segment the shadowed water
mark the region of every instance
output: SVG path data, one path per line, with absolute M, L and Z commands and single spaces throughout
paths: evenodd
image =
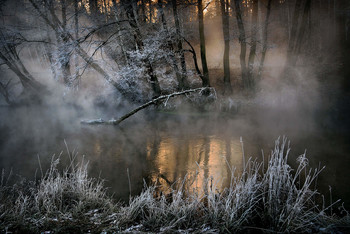
M 12 169 L 14 174 L 20 174 L 30 179 L 39 178 L 41 174 L 39 159 L 43 172 L 48 168 L 53 155 L 60 155 L 63 165 L 68 165 L 70 159 L 76 151 L 79 155 L 76 160 L 88 160 L 90 176 L 103 178 L 107 187 L 116 199 L 127 200 L 130 193 L 128 184 L 130 179 L 131 194 L 139 194 L 145 183 L 150 184 L 157 183 L 166 187 L 183 178 L 197 178 L 188 186 L 192 189 L 199 189 L 213 187 L 220 189 L 228 185 L 231 168 L 236 168 L 236 174 L 243 170 L 242 143 L 246 160 L 250 157 L 259 160 L 263 160 L 262 149 L 266 160 L 278 136 L 285 135 L 291 140 L 291 153 L 289 159 L 291 165 L 295 165 L 296 159 L 306 148 L 310 165 L 315 168 L 321 165 L 327 166 L 318 181 L 319 188 L 328 196 L 328 185 L 332 185 L 333 200 L 341 197 L 349 208 L 350 190 L 348 184 L 350 180 L 348 169 L 349 163 L 347 137 L 335 131 L 331 132 L 315 127 L 307 118 L 303 120 L 288 112 L 277 115 L 256 110 L 246 114 L 233 115 L 229 114 L 211 115 L 198 113 L 194 114 L 175 114 L 155 112 L 150 111 L 147 115 L 140 114 L 126 121 L 120 126 L 94 126 L 82 125 L 78 122 L 87 115 L 78 112 L 72 107 L 60 107 L 60 109 L 41 107 L 33 108 L 22 107 L 13 109 L 1 108 L 0 166 L 8 172 Z M 66 141 L 70 154 L 68 155 L 65 143 Z M 242 136 L 243 143 L 239 142 Z

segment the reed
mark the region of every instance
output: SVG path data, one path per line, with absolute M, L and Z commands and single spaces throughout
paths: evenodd
M 67 169 L 61 172 L 57 169 L 58 159 L 52 160 L 51 167 L 38 183 L 23 180 L 13 185 L 8 185 L 2 181 L 0 191 L 0 219 L 1 231 L 31 231 L 35 232 L 44 231 L 67 232 L 140 232 L 167 233 L 172 232 L 223 233 L 232 232 L 241 233 L 250 231 L 259 232 L 290 232 L 294 233 L 317 232 L 345 232 L 350 230 L 350 217 L 346 210 L 342 208 L 343 214 L 341 218 L 330 211 L 338 202 L 328 205 L 316 203 L 322 195 L 315 189 L 316 179 L 324 168 L 310 169 L 305 153 L 297 158 L 298 167 L 294 169 L 288 164 L 289 146 L 287 138 L 276 140 L 275 145 L 267 162 L 259 162 L 249 159 L 245 163 L 245 167 L 241 175 L 236 175 L 234 167 L 227 165 L 231 172 L 230 185 L 223 190 L 217 187 L 215 182 L 207 181 L 204 189 L 196 191 L 190 190 L 188 185 L 197 178 L 188 176 L 175 184 L 165 192 L 160 192 L 159 187 L 147 184 L 139 196 L 131 197 L 128 204 L 115 203 L 107 194 L 103 186 L 103 181 L 89 178 L 87 174 L 88 163 L 71 163 Z
M 83 161 L 75 163 L 73 158 L 69 166 L 62 171 L 58 169 L 60 158 L 52 157 L 51 166 L 39 181 L 28 181 L 22 178 L 16 183 L 11 185 L 6 182 L 4 172 L 2 175 L 2 182 L 0 188 L 0 197 L 1 201 L 0 210 L 0 221 L 1 231 L 11 230 L 20 231 L 40 232 L 45 230 L 66 231 L 74 231 L 87 228 L 99 230 L 99 226 L 93 224 L 101 222 L 106 218 L 105 216 L 112 212 L 116 206 L 106 194 L 106 190 L 103 186 L 103 181 L 88 177 L 87 172 L 88 163 Z

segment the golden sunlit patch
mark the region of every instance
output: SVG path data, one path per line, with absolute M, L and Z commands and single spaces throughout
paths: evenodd
M 236 172 L 241 174 L 242 168 L 242 154 L 239 140 L 233 141 L 226 141 L 216 138 L 208 138 L 185 140 L 181 140 L 174 138 L 164 138 L 159 144 L 157 154 L 153 155 L 156 166 L 158 169 L 158 176 L 151 176 L 154 183 L 158 182 L 166 188 L 169 186 L 168 182 L 172 183 L 187 176 L 194 176 L 194 172 L 196 172 L 195 177 L 192 184 L 188 185 L 191 191 L 203 191 L 203 189 L 208 189 L 215 184 L 215 186 L 219 189 L 227 185 L 225 179 L 230 176 L 230 172 L 228 169 L 227 163 L 229 163 L 238 169 Z M 150 141 L 147 147 L 149 153 L 154 144 Z M 152 157 L 148 153 L 148 158 Z M 208 184 L 206 183 L 209 178 Z
M 113 5 L 113 1 L 111 0 L 98 0 L 97 3 L 97 8 L 100 13 L 104 13 L 107 14 L 111 12 Z M 77 6 L 81 7 L 83 6 L 90 15 L 91 12 L 89 2 L 89 0 L 83 0 L 77 4 L 79 5 Z M 115 1 L 118 2 L 119 2 L 119 0 Z

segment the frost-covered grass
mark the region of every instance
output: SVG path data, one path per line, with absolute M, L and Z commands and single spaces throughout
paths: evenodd
M 59 158 L 52 160 L 50 169 L 43 175 L 41 180 L 37 181 L 27 181 L 23 179 L 13 185 L 8 185 L 3 172 L 0 190 L 0 232 L 13 230 L 21 232 L 57 231 L 62 232 L 74 232 L 86 230 L 99 230 L 99 224 L 106 220 L 105 215 L 112 213 L 116 207 L 111 198 L 107 197 L 105 189 L 101 180 L 94 179 L 87 176 L 87 169 L 88 163 L 81 162 L 73 164 L 73 160 L 69 167 L 63 171 L 58 170 Z
M 281 141 L 278 140 L 266 164 L 250 160 L 246 163 L 244 173 L 237 177 L 234 168 L 229 166 L 231 171 L 231 179 L 230 186 L 223 190 L 216 188 L 214 183 L 200 191 L 189 190 L 186 185 L 194 178 L 187 178 L 175 185 L 166 192 L 161 192 L 157 186 L 146 186 L 143 192 L 139 195 L 131 198 L 129 204 L 117 204 L 107 197 L 101 181 L 87 178 L 87 164 L 83 163 L 72 165 L 61 174 L 57 169 L 57 160 L 52 162 L 51 168 L 39 182 L 22 182 L 12 186 L 2 183 L 0 190 L 1 201 L 0 212 L 0 219 L 1 231 L 8 230 L 79 232 L 132 232 L 205 232 L 209 233 L 244 232 L 323 232 L 350 231 L 350 217 L 344 209 L 342 219 L 331 212 L 331 208 L 334 204 L 327 206 L 317 203 L 322 196 L 314 189 L 317 178 L 322 169 L 309 169 L 307 159 L 304 154 L 297 159 L 298 167 L 293 169 L 287 164 L 289 149 L 285 138 Z
M 184 230 L 218 232 L 247 232 L 248 230 L 266 232 L 317 232 L 324 231 L 329 232 L 342 229 L 350 229 L 350 220 L 348 215 L 340 219 L 334 215 L 330 215 L 330 208 L 316 203 L 317 198 L 320 194 L 312 188 L 321 170 L 317 169 L 313 170 L 307 168 L 307 159 L 304 154 L 298 158 L 299 167 L 294 170 L 287 163 L 289 149 L 286 145 L 286 138 L 281 142 L 277 141 L 265 169 L 263 163 L 249 160 L 244 171 L 241 176 L 235 176 L 235 169 L 230 167 L 231 173 L 231 182 L 229 187 L 220 192 L 215 186 L 206 191 L 198 191 L 197 193 L 183 189 L 182 183 L 168 195 L 154 196 L 156 187 L 149 187 L 139 196 L 132 199 L 130 205 L 121 209 L 121 218 L 118 222 L 120 228 L 133 226 L 144 231 L 167 231 Z

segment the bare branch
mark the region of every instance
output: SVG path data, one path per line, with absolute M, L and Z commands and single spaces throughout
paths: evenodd
M 204 77 L 200 70 L 198 65 L 196 53 L 193 46 L 191 44 L 188 40 L 183 37 L 183 40 L 188 44 L 191 49 L 189 50 L 184 50 L 184 52 L 188 52 L 192 53 L 193 57 L 193 59 L 196 71 L 199 76 L 203 81 Z
M 128 113 L 121 117 L 117 119 L 113 119 L 105 121 L 103 119 L 83 120 L 82 119 L 81 124 L 86 124 L 93 125 L 98 124 L 113 125 L 117 125 L 119 124 L 126 119 L 135 114 L 139 111 L 151 105 L 155 105 L 160 101 L 165 99 L 168 100 L 169 98 L 181 95 L 185 95 L 190 93 L 197 92 L 201 93 L 205 91 L 207 91 L 214 90 L 215 93 L 214 88 L 210 87 L 203 87 L 201 88 L 191 89 L 183 91 L 177 92 L 172 93 L 168 95 L 163 95 L 148 102 L 142 105 Z
M 104 79 L 105 79 L 112 85 L 122 94 L 126 97 L 127 97 L 125 94 L 125 90 L 121 87 L 122 86 L 112 79 L 110 75 L 105 72 L 103 68 L 96 63 L 87 53 L 80 45 L 79 43 L 74 44 L 76 45 L 75 49 L 81 58 L 95 70 L 102 75 Z M 39 7 L 34 1 L 35 0 L 29 0 L 29 1 L 48 25 L 58 34 L 62 34 L 63 33 L 72 41 L 76 41 L 72 35 L 68 32 L 63 30 L 62 24 L 58 17 L 56 16 L 54 12 L 51 12 L 52 19 L 52 23 L 44 13 L 43 14 Z
M 85 41 L 94 34 L 100 30 L 102 30 L 104 28 L 108 27 L 112 25 L 118 24 L 123 22 L 127 22 L 130 20 L 120 20 L 112 22 L 111 22 L 94 28 L 83 37 L 77 40 L 78 43 L 84 42 Z

